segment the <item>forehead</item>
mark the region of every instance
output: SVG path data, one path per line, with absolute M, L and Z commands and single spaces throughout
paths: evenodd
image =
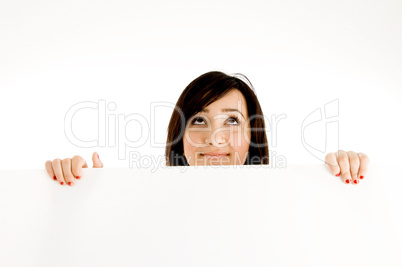
M 241 110 L 239 111 L 245 115 L 247 114 L 247 105 L 246 100 L 242 93 L 238 90 L 237 89 L 231 91 L 218 100 L 212 103 L 203 109 L 202 111 L 209 113 L 222 113 L 221 109 L 226 108 L 231 108 Z

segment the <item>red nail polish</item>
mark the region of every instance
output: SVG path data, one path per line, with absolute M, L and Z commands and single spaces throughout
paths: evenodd
M 68 186 L 69 184 L 71 187 L 72 182 L 68 182 Z
M 354 183 L 357 184 L 358 184 L 359 180 L 354 180 Z
M 336 175 L 337 177 L 340 176 L 341 173 L 340 173 Z
M 350 183 L 350 179 L 347 179 L 345 182 L 349 184 Z
M 64 182 L 60 182 L 61 185 L 64 185 Z
M 76 179 L 80 179 L 82 177 L 80 176 L 76 176 Z
M 360 179 L 363 179 L 364 177 L 365 176 L 360 176 Z
M 56 176 L 53 176 L 53 179 L 56 180 L 57 180 Z

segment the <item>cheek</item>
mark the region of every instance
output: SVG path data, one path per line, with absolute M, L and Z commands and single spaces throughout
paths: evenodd
M 231 135 L 231 146 L 232 146 L 234 150 L 239 151 L 244 151 L 244 150 L 248 151 L 249 146 L 250 142 L 250 131 L 245 129 L 242 129 L 238 131 L 233 131 Z
M 199 147 L 202 142 L 202 134 L 198 132 L 193 131 L 189 131 L 185 133 L 184 136 L 183 140 L 184 144 L 186 144 L 188 148 L 195 148 Z
M 185 155 L 190 155 L 195 154 L 198 150 L 200 146 L 202 139 L 202 135 L 198 132 L 185 131 L 183 138 L 183 146 Z

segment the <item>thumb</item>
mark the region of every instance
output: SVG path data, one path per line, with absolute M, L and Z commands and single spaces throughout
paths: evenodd
M 103 168 L 103 164 L 99 158 L 99 156 L 97 152 L 94 152 L 92 156 L 93 166 L 93 168 Z

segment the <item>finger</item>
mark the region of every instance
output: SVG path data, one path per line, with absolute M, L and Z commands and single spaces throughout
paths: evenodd
M 52 163 L 52 161 L 48 160 L 47 162 L 46 160 L 45 167 L 45 168 L 48 174 L 53 180 L 57 180 L 57 179 L 53 170 Z
M 72 173 L 76 179 L 80 179 L 82 176 L 82 168 L 86 168 L 88 167 L 86 162 L 81 156 L 77 155 L 73 157 L 71 162 L 72 166 L 71 171 L 72 169 Z
M 97 152 L 94 152 L 92 156 L 93 166 L 93 168 L 103 168 L 103 163 L 101 161 Z
M 325 158 L 325 161 L 328 165 L 332 174 L 336 176 L 340 176 L 340 168 L 338 164 L 337 158 L 335 153 L 328 153 Z
M 71 186 L 74 185 L 74 177 L 71 171 L 71 158 L 64 158 L 61 163 L 63 172 L 64 178 L 67 184 Z
M 351 176 L 350 172 L 349 159 L 348 155 L 345 151 L 339 150 L 337 159 L 338 161 L 338 165 L 339 165 L 341 170 L 341 174 L 342 178 L 345 183 L 351 183 Z
M 60 159 L 56 159 L 52 161 L 52 167 L 58 182 L 62 185 L 64 185 L 65 182 L 61 165 L 61 161 Z
M 358 156 L 360 160 L 360 167 L 358 175 L 359 178 L 362 179 L 366 176 L 368 168 L 368 166 L 370 162 L 370 160 L 368 156 L 362 153 L 358 153 Z
M 358 174 L 360 164 L 360 160 L 357 154 L 358 153 L 356 153 L 352 151 L 348 151 L 347 153 L 349 158 L 350 171 L 352 179 L 354 184 L 358 184 L 359 182 L 359 180 L 357 176 Z

